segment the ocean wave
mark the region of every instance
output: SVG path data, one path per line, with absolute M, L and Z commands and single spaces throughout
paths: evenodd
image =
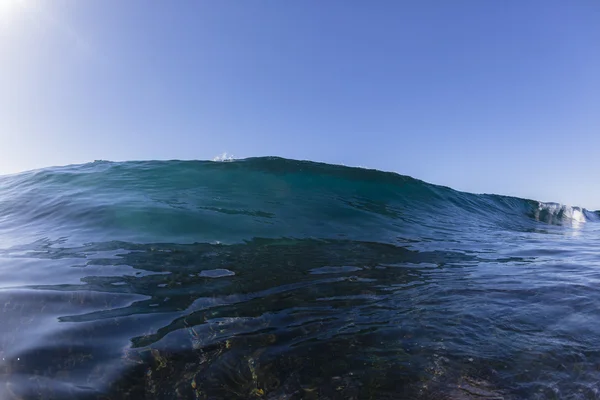
M 195 161 L 169 161 L 101 162 L 50 168 L 1 177 L 0 218 L 0 233 L 18 229 L 20 238 L 68 237 L 75 230 L 91 241 L 104 241 L 109 239 L 150 241 L 173 240 L 180 242 L 210 241 L 237 242 L 255 237 L 335 237 L 341 233 L 360 240 L 372 235 L 395 236 L 418 235 L 420 230 L 433 227 L 450 230 L 453 225 L 493 225 L 513 229 L 525 229 L 533 223 L 570 224 L 597 220 L 597 214 L 581 208 L 497 195 L 465 193 L 391 172 L 272 157 L 251 158 L 238 160 L 221 156 L 229 162 Z

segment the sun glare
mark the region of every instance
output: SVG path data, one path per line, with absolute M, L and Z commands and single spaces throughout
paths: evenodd
M 12 21 L 23 7 L 24 0 L 0 0 L 0 25 L 5 25 Z

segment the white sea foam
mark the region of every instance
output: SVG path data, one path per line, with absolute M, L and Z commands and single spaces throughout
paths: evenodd
M 228 152 L 224 152 L 221 154 L 216 156 L 211 160 L 217 162 L 232 161 L 235 159 L 233 155 L 226 153 Z
M 537 209 L 534 214 L 536 220 L 542 221 L 547 223 L 556 224 L 562 224 L 569 223 L 576 224 L 585 223 L 587 220 L 585 214 L 585 210 L 580 207 L 576 207 L 555 203 L 544 203 L 540 202 Z

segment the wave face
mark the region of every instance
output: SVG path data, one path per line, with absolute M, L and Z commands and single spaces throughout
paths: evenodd
M 575 207 L 495 195 L 465 193 L 393 173 L 270 157 L 219 162 L 199 161 L 100 162 L 47 169 L 0 177 L 0 305 L 5 303 L 0 330 L 0 397 L 45 398 L 440 398 L 594 398 L 600 391 L 596 372 L 600 357 L 596 344 L 600 338 L 598 306 L 598 213 Z

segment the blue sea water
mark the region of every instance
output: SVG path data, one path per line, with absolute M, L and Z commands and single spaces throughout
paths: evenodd
M 103 162 L 46 169 L 0 177 L 0 397 L 26 399 L 504 399 L 600 399 L 600 226 L 598 213 L 579 208 L 502 196 L 468 194 L 392 173 L 303 161 L 266 157 L 225 162 L 195 161 Z

